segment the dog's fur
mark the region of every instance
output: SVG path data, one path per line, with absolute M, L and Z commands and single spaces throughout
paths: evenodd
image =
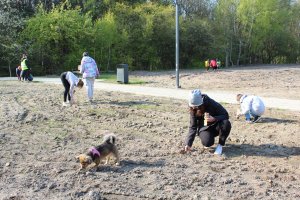
M 80 154 L 80 155 L 76 157 L 79 161 L 81 165 L 81 168 L 79 169 L 84 169 L 86 168 L 93 163 L 95 163 L 95 166 L 93 167 L 97 167 L 100 163 L 100 161 L 106 159 L 106 163 L 104 164 L 108 164 L 111 155 L 113 155 L 116 159 L 116 165 L 119 165 L 119 154 L 117 149 L 115 145 L 116 140 L 116 136 L 113 134 L 109 134 L 104 136 L 103 143 L 100 145 L 95 147 L 95 148 L 100 154 L 100 156 L 94 154 L 90 151 L 85 154 Z

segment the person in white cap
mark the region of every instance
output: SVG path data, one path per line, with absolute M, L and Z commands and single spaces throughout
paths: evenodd
M 246 123 L 247 122 L 254 123 L 259 121 L 264 113 L 265 109 L 265 107 L 264 103 L 260 97 L 252 95 L 238 94 L 237 93 L 236 99 L 240 104 L 240 109 L 238 109 L 236 116 L 238 118 L 243 115 L 245 116 Z
M 227 138 L 231 130 L 231 124 L 229 120 L 229 115 L 225 108 L 220 104 L 209 97 L 205 94 L 201 94 L 201 90 L 197 89 L 190 92 L 189 98 L 190 120 L 189 131 L 185 143 L 184 152 L 190 151 L 196 135 L 199 135 L 202 143 L 204 147 L 209 147 L 213 145 L 215 141 L 215 137 L 219 136 L 219 141 L 214 153 L 214 154 L 221 155 Z M 206 120 L 207 124 L 203 122 Z

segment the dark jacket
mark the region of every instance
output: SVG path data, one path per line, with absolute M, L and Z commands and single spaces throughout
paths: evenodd
M 207 112 L 217 120 L 216 122 L 209 126 L 212 126 L 223 120 L 229 119 L 229 117 L 228 113 L 224 107 L 220 104 L 207 96 L 206 94 L 202 94 L 203 101 L 204 111 Z M 207 126 L 204 126 L 204 116 L 199 117 L 194 115 L 191 111 L 190 116 L 190 122 L 189 131 L 186 140 L 186 145 L 190 146 L 191 147 L 195 138 L 196 134 L 208 128 Z

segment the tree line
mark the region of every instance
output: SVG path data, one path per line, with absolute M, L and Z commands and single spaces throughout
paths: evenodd
M 175 1 L 170 0 L 17 0 L 0 0 L 0 62 L 2 66 L 15 66 L 19 64 L 22 53 L 26 53 L 29 58 L 30 65 L 37 74 L 56 74 L 66 70 L 72 70 L 76 69 L 81 60 L 82 52 L 87 51 L 95 58 L 102 71 L 114 71 L 118 63 L 128 63 L 131 70 L 160 70 L 173 69 L 175 65 Z M 180 12 L 179 26 L 180 40 L 180 68 L 201 67 L 206 58 L 218 58 L 227 66 L 253 64 L 265 64 L 300 63 L 300 0 L 177 0 Z

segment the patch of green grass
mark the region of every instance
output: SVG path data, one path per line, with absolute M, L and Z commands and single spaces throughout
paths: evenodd
M 109 82 L 116 81 L 117 79 L 117 78 L 116 74 L 112 73 L 101 73 L 100 76 L 100 78 L 98 79 L 103 80 Z
M 116 73 L 103 73 L 101 74 L 99 79 L 105 81 L 103 82 L 113 83 L 117 83 L 117 77 Z M 135 78 L 131 78 L 129 75 L 128 79 L 129 77 L 129 84 L 144 84 L 147 83 L 143 80 Z

